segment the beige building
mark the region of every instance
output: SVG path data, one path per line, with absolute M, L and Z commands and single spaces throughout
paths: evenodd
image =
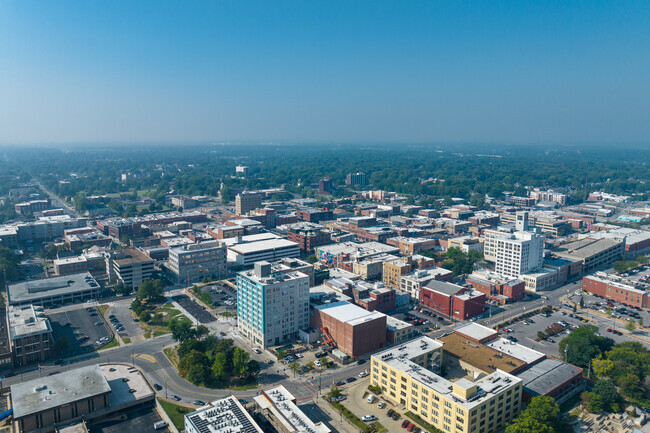
M 410 258 L 404 257 L 406 258 L 400 258 L 393 260 L 383 262 L 383 269 L 382 282 L 388 287 L 399 289 L 400 287 L 402 276 L 410 273 L 413 267 Z
M 443 344 L 428 337 L 421 337 L 372 355 L 370 376 L 372 385 L 381 387 L 383 398 L 396 405 L 403 405 L 411 412 L 419 415 L 423 420 L 444 432 L 463 433 L 493 433 L 501 430 L 519 414 L 522 395 L 522 380 L 510 374 L 498 369 L 487 375 L 480 375 L 475 381 L 472 376 L 445 378 L 440 375 L 443 353 Z
M 261 207 L 262 199 L 261 195 L 255 192 L 249 192 L 245 191 L 236 195 L 235 202 L 235 213 L 238 215 L 244 215 L 248 214 L 251 210 L 257 209 Z
M 154 270 L 154 261 L 137 248 L 129 248 L 110 253 L 105 256 L 107 273 L 110 280 L 119 280 L 127 287 L 134 289 L 138 288 L 144 281 L 149 280 Z

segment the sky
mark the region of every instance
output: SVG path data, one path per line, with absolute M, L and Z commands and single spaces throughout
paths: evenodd
M 52 143 L 282 141 L 363 142 L 612 144 L 650 143 L 650 1 L 457 0 L 360 1 L 234 1 L 134 1 L 0 0 L 0 144 Z

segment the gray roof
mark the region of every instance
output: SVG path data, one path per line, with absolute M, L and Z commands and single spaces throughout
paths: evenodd
M 452 296 L 456 294 L 464 288 L 455 284 L 437 280 L 431 280 L 425 284 L 424 287 L 437 292 L 448 296 Z
M 10 304 L 41 299 L 41 298 L 72 293 L 94 289 L 98 289 L 100 287 L 90 274 L 86 272 L 42 279 L 16 283 L 8 286 L 8 296 Z
M 515 375 L 523 380 L 523 387 L 526 392 L 533 395 L 545 395 L 581 373 L 579 369 L 571 365 L 555 359 L 549 359 L 547 358 L 533 365 L 529 368 Z
M 14 410 L 14 419 L 18 419 L 29 415 L 105 393 L 109 393 L 111 389 L 99 366 L 95 364 L 46 377 L 36 379 L 11 386 L 11 397 Z

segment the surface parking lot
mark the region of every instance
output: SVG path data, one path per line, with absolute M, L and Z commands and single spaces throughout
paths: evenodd
M 68 338 L 68 349 L 62 354 L 62 358 L 74 356 L 91 351 L 94 348 L 98 348 L 107 343 L 112 339 L 112 334 L 96 309 L 92 307 L 95 311 L 88 312 L 86 307 L 47 315 L 50 320 L 53 331 L 53 337 L 55 341 L 64 336 Z M 109 339 L 101 344 L 95 343 L 104 337 Z M 102 323 L 96 326 L 97 321 Z
M 120 420 L 110 421 L 94 424 L 90 424 L 88 429 L 89 433 L 169 433 L 170 431 L 168 427 L 156 430 L 153 428 L 154 422 L 163 421 L 153 406 L 148 408 L 141 408 L 126 413 L 127 420 Z
M 173 300 L 178 303 L 181 307 L 196 319 L 199 323 L 204 324 L 212 322 L 216 320 L 214 316 L 207 311 L 200 305 L 191 299 L 186 295 L 174 296 Z

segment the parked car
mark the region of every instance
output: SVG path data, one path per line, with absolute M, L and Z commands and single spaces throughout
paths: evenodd
M 200 400 L 195 400 L 193 403 L 195 405 L 202 406 L 206 405 L 204 404 L 206 403 Z
M 172 395 L 171 398 L 176 401 L 181 401 L 181 398 L 176 395 Z
M 361 365 L 367 362 L 367 360 L 365 359 L 361 359 L 357 361 L 357 365 Z
M 346 384 L 347 383 L 341 380 L 339 380 L 335 382 L 334 385 L 338 387 L 342 386 Z
M 349 383 L 353 382 L 357 380 L 358 379 L 354 377 L 350 377 L 346 379 L 346 382 Z
M 322 365 L 321 361 L 317 359 L 318 360 L 314 361 L 315 366 L 319 367 L 323 366 Z
M 378 408 L 380 409 L 384 409 L 382 408 L 386 407 L 386 403 L 383 401 L 380 401 L 378 404 Z
M 159 391 L 163 389 L 164 388 L 160 385 L 156 383 L 154 383 L 154 386 L 153 384 L 155 390 Z
M 410 423 L 408 420 L 404 420 L 401 425 L 402 428 L 407 428 Z
M 365 371 L 360 372 L 358 375 L 361 379 L 362 378 L 368 376 L 368 373 Z
M 367 422 L 368 422 L 376 420 L 376 417 L 373 415 L 365 415 L 362 417 L 362 421 Z
M 260 354 L 263 352 L 258 348 L 253 348 L 253 350 L 256 354 Z
M 104 323 L 101 321 L 97 321 L 96 320 L 95 325 L 101 325 Z

